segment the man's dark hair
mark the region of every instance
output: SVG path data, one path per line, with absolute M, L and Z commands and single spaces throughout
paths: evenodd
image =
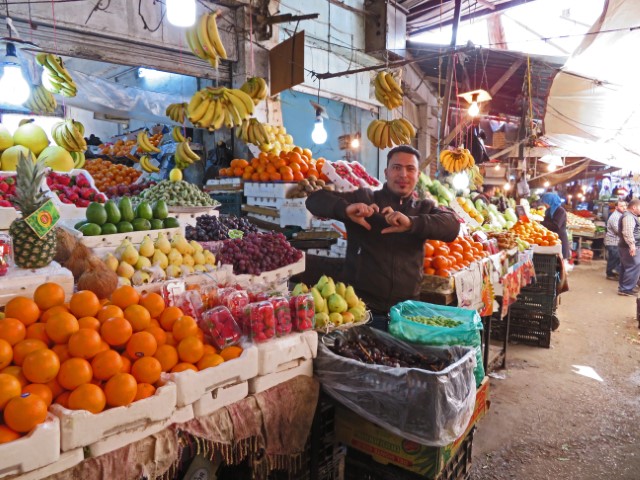
M 483 186 L 483 193 L 486 193 L 490 191 L 495 191 L 497 187 L 494 185 L 487 185 Z
M 387 165 L 390 160 L 395 153 L 404 153 L 411 154 L 415 156 L 419 164 L 421 159 L 419 151 L 409 145 L 400 145 L 393 148 L 388 152 L 387 157 Z

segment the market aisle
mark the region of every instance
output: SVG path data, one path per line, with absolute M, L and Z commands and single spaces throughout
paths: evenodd
M 591 480 L 640 478 L 640 458 L 636 444 L 640 436 L 640 368 L 638 364 L 640 341 L 635 314 L 635 299 L 616 295 L 617 283 L 604 279 L 604 262 L 597 261 L 590 265 L 578 265 L 569 278 L 571 291 L 562 295 L 559 315 L 561 322 L 560 330 L 552 334 L 551 350 L 510 344 L 507 370 L 497 372 L 507 375 L 504 380 L 491 379 L 491 410 L 480 424 L 474 443 L 473 480 L 506 479 L 549 480 L 570 479 Z M 574 365 L 590 367 L 602 378 L 603 382 L 575 373 Z

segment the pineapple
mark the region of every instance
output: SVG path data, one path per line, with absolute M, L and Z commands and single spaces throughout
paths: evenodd
M 25 156 L 21 154 L 17 165 L 16 196 L 14 200 L 16 207 L 22 214 L 22 218 L 14 221 L 10 226 L 9 233 L 13 239 L 14 255 L 14 261 L 20 268 L 40 268 L 49 265 L 55 256 L 57 243 L 55 228 L 50 230 L 43 238 L 39 238 L 24 219 L 28 217 L 48 200 L 45 193 L 40 191 L 45 172 L 45 166 L 43 162 L 34 162 L 30 156 Z

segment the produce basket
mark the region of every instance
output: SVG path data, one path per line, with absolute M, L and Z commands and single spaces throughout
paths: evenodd
M 145 236 L 149 235 L 154 241 L 159 233 L 163 233 L 169 238 L 176 234 L 185 234 L 185 230 L 184 226 L 179 227 L 153 230 L 136 231 L 125 233 L 120 233 L 104 235 L 86 236 L 73 227 L 74 220 L 61 220 L 58 224 L 70 232 L 86 246 L 89 248 L 96 248 L 107 247 L 116 248 L 126 239 L 135 245 L 140 244 Z
M 431 446 L 443 446 L 454 441 L 464 433 L 474 410 L 476 389 L 473 371 L 475 364 L 475 349 L 467 347 L 454 347 L 442 348 L 413 345 L 403 342 L 384 332 L 362 326 L 343 332 L 335 332 L 331 335 L 323 337 L 315 363 L 315 373 L 327 393 L 339 402 L 359 415 L 387 430 L 413 441 Z M 445 368 L 437 372 L 411 367 L 393 367 L 376 364 L 369 364 L 334 353 L 326 344 L 331 341 L 336 341 L 342 335 L 344 341 L 362 342 L 363 338 L 373 339 L 388 350 L 395 350 L 403 355 L 443 363 Z
M 370 310 L 365 311 L 365 317 L 362 321 L 343 324 L 337 326 L 333 324 L 328 324 L 322 327 L 316 327 L 315 329 L 318 333 L 327 334 L 336 331 L 346 331 L 352 328 L 369 324 L 372 319 L 372 314 Z
M 434 275 L 424 275 L 423 280 L 421 286 L 421 292 L 426 293 L 451 294 L 455 292 L 455 281 L 453 276 L 445 277 L 438 276 Z

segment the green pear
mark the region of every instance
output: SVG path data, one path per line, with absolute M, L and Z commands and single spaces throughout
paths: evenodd
M 322 312 L 326 311 L 326 303 L 324 299 L 316 287 L 312 287 L 311 289 L 311 293 L 313 297 L 314 301 L 315 308 L 315 312 Z
M 151 260 L 148 258 L 144 256 L 139 256 L 138 260 L 134 266 L 135 270 L 142 270 L 142 269 L 151 267 Z
M 149 283 L 150 279 L 150 277 L 148 273 L 142 271 L 138 271 L 134 273 L 134 274 L 131 278 L 131 283 L 135 286 L 144 285 L 142 284 Z
M 328 297 L 327 302 L 329 312 L 334 313 L 342 313 L 348 311 L 348 306 L 345 300 L 339 295 L 335 293 Z
M 340 313 L 334 312 L 330 314 L 329 313 L 329 318 L 330 322 L 334 324 L 334 326 L 338 326 L 342 324 L 343 322 L 343 317 Z
M 298 296 L 303 294 L 304 292 L 305 294 L 304 288 L 306 288 L 306 285 L 303 283 L 297 283 L 291 293 L 291 296 Z M 308 292 L 308 287 L 307 290 Z
M 159 250 L 156 250 L 151 260 L 151 261 L 153 265 L 158 265 L 162 270 L 166 269 L 169 263 L 168 257 L 162 251 L 158 249 Z
M 135 271 L 134 267 L 130 264 L 124 261 L 121 261 L 116 271 L 117 275 L 129 279 L 134 275 Z
M 322 297 L 326 299 L 330 297 L 332 295 L 336 294 L 335 285 L 331 279 L 330 280 L 330 281 L 326 283 L 320 292 L 321 292 Z
M 170 265 L 174 265 L 178 267 L 182 265 L 183 261 L 183 259 L 182 255 L 177 249 L 173 248 L 172 248 L 167 257 Z
M 131 265 L 135 265 L 139 258 L 139 254 L 135 247 L 131 244 L 126 247 L 121 256 L 121 260 Z
M 203 248 L 201 244 L 194 240 L 192 240 L 188 243 L 193 247 L 195 253 L 196 252 L 203 252 L 204 249 Z
M 165 271 L 168 278 L 179 278 L 181 275 L 182 271 L 180 267 L 174 264 L 169 264 Z
M 193 258 L 195 265 L 203 265 L 206 263 L 206 259 L 204 253 L 201 251 L 197 251 L 193 254 Z
M 119 263 L 118 259 L 112 254 L 110 253 L 105 256 L 103 262 L 106 264 L 108 268 L 114 272 L 117 270 Z
M 349 309 L 348 312 L 352 314 L 355 322 L 359 322 L 364 320 L 366 315 L 366 311 L 362 308 L 360 306 L 356 306 Z
M 335 284 L 335 287 L 336 293 L 344 298 L 345 296 L 346 289 L 346 285 L 342 282 L 339 282 Z
M 167 238 L 164 233 L 160 233 L 157 238 L 154 245 L 156 249 L 161 251 L 163 254 L 168 255 L 171 250 L 171 244 Z
M 320 328 L 324 327 L 330 322 L 328 313 L 323 312 L 319 312 L 321 313 L 316 313 L 314 318 L 315 326 L 316 328 Z
M 148 235 L 143 238 L 143 240 L 139 248 L 139 254 L 144 257 L 151 258 L 155 251 L 154 243 Z
M 351 308 L 356 307 L 359 303 L 359 299 L 355 293 L 354 289 L 350 284 L 346 289 L 345 293 L 343 296 L 347 302 L 347 303 L 350 309 Z
M 330 278 L 325 275 L 322 275 L 318 281 L 315 286 L 318 290 L 318 291 L 322 291 L 322 289 L 328 281 L 329 279 Z

